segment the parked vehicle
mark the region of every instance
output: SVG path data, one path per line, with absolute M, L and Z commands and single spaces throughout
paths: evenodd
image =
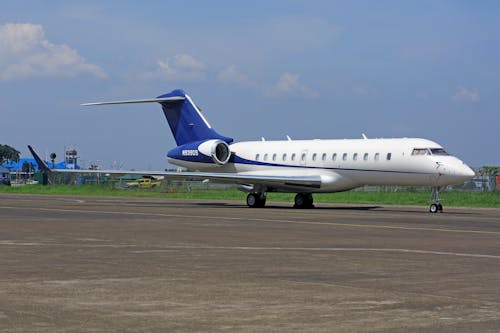
M 161 186 L 161 180 L 153 176 L 151 176 L 145 175 L 135 181 L 127 182 L 127 187 L 146 188 L 153 188 Z

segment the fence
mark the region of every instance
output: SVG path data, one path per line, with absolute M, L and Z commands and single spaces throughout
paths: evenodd
M 49 175 L 48 184 L 106 184 L 111 185 L 117 188 L 127 188 L 126 181 L 114 177 L 79 174 L 69 174 L 53 173 Z M 234 189 L 238 186 L 229 184 L 220 184 L 212 182 L 194 181 L 176 181 L 167 179 L 162 180 L 159 190 L 166 192 L 182 192 L 196 190 L 217 190 Z M 461 190 L 490 192 L 500 191 L 500 176 L 493 175 L 477 174 L 472 180 L 459 185 L 448 186 L 447 190 Z M 417 187 L 397 186 L 366 186 L 356 189 L 356 191 L 377 192 L 395 192 L 403 190 L 424 191 L 430 191 L 428 186 Z M 37 174 L 35 174 L 35 179 L 37 180 Z M 29 178 L 33 179 L 31 174 Z

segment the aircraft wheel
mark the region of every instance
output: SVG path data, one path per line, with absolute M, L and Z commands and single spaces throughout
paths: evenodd
M 258 206 L 257 207 L 261 208 L 265 206 L 266 204 L 266 196 L 265 194 L 261 194 L 257 193 L 258 202 Z
M 305 203 L 305 198 L 303 194 L 299 193 L 295 196 L 294 201 L 294 207 L 297 208 L 303 208 Z
M 439 211 L 439 207 L 438 204 L 431 204 L 429 210 L 429 212 L 433 213 L 437 213 Z
M 442 204 L 438 203 L 440 204 L 437 204 L 438 208 L 438 210 L 441 214 L 443 212 L 443 208 Z
M 247 195 L 247 199 L 246 199 L 248 207 L 253 208 L 257 208 L 264 207 L 266 202 L 266 198 L 264 194 L 254 193 L 250 193 Z
M 246 200 L 248 207 L 253 208 L 257 207 L 258 198 L 257 198 L 256 194 L 252 193 L 250 193 L 249 195 L 248 193 Z
M 308 194 L 306 197 L 306 207 L 309 208 L 314 208 L 313 201 L 314 201 L 313 198 L 312 194 Z
M 312 208 L 314 207 L 313 202 L 313 198 L 311 194 L 309 193 L 299 193 L 295 196 L 294 203 L 294 207 L 297 208 Z

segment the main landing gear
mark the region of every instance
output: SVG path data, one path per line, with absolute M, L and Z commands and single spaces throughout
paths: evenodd
M 295 196 L 294 203 L 294 208 L 314 208 L 313 202 L 313 198 L 311 193 L 299 193 Z
M 442 212 L 443 212 L 443 207 L 441 203 L 440 192 L 440 187 L 438 186 L 436 186 L 432 188 L 431 201 L 435 202 L 434 203 L 430 205 L 429 212 L 433 213 Z
M 256 192 L 247 194 L 246 202 L 249 208 L 261 208 L 265 206 L 266 202 L 266 194 L 261 192 Z M 313 202 L 313 198 L 311 193 L 299 193 L 295 196 L 294 203 L 294 208 L 314 208 Z
M 248 207 L 253 208 L 260 208 L 265 206 L 266 201 L 266 197 L 265 193 L 249 193 L 246 200 L 247 202 Z

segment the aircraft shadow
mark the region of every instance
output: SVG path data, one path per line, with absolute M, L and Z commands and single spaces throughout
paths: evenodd
M 260 208 L 253 208 L 257 210 L 266 209 L 288 210 L 301 211 L 315 210 L 326 211 L 368 211 L 378 209 L 383 209 L 384 212 L 397 213 L 418 213 L 420 212 L 433 217 L 435 214 L 430 214 L 425 206 L 420 209 L 410 210 L 403 207 L 379 206 L 380 205 L 366 206 L 333 206 L 329 207 L 321 206 L 317 206 L 311 209 L 295 209 L 292 205 L 286 206 L 271 205 Z M 214 207 L 239 208 L 248 208 L 247 205 L 227 202 L 205 202 L 201 203 L 196 203 L 197 206 Z M 447 211 L 445 206 L 445 211 L 435 215 L 438 216 L 443 214 L 448 215 L 448 214 L 464 216 L 474 215 L 474 212 L 458 211 Z
M 325 207 L 315 207 L 311 210 L 353 210 L 364 211 L 371 210 L 379 208 L 382 208 L 382 206 L 347 206 Z M 204 202 L 195 204 L 199 206 L 216 207 L 241 208 L 249 208 L 245 205 L 241 204 L 228 203 L 222 202 Z M 255 208 L 258 209 L 276 209 L 291 210 L 291 209 L 295 210 L 306 211 L 310 209 L 297 209 L 292 206 L 293 205 L 287 206 L 266 205 L 265 207 L 261 208 Z

